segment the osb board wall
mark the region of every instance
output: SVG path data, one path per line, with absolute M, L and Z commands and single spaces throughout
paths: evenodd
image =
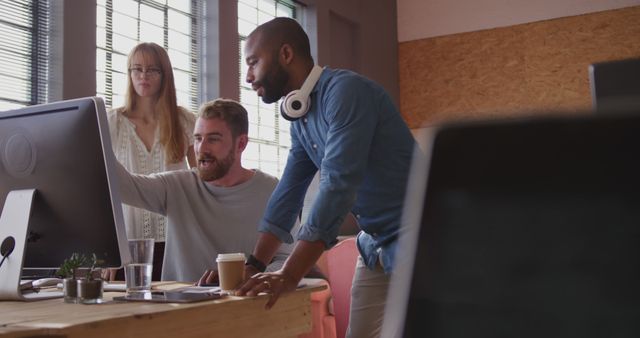
M 544 111 L 581 112 L 592 108 L 588 74 L 589 63 L 640 56 L 640 6 L 628 8 L 507 27 L 406 42 L 399 44 L 400 110 L 411 129 L 444 121 L 477 118 L 531 114 Z

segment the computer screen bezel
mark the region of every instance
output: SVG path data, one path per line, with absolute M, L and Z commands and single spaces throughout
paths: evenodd
M 82 161 L 103 161 L 97 165 L 104 168 L 104 176 L 106 180 L 108 195 L 103 198 L 110 200 L 111 216 L 113 220 L 113 233 L 116 237 L 119 257 L 110 257 L 103 264 L 110 267 L 120 267 L 130 260 L 122 212 L 121 202 L 114 165 L 116 160 L 112 150 L 106 111 L 103 100 L 97 97 L 88 97 L 26 107 L 0 113 L 0 124 L 3 120 L 24 118 L 26 122 L 44 114 L 64 114 L 69 111 L 73 114 L 87 114 L 83 119 L 88 119 L 98 133 L 100 149 L 95 149 L 100 156 L 90 159 L 76 158 L 76 165 L 82 165 Z M 27 139 L 32 139 L 33 166 L 24 173 L 15 173 L 6 176 L 10 179 L 21 179 L 29 175 L 47 175 L 46 171 L 56 171 L 57 176 L 53 175 L 47 178 L 53 179 L 58 178 L 66 180 L 71 184 L 73 178 L 64 175 L 64 168 L 47 168 L 39 167 L 38 156 L 44 156 L 43 150 L 39 149 L 37 143 L 42 144 L 45 140 L 38 139 L 42 135 L 33 135 L 28 131 L 29 125 L 18 127 L 17 133 L 27 135 Z M 45 276 L 54 273 L 62 262 L 40 264 L 34 263 L 29 251 L 29 243 L 25 243 L 23 276 Z M 84 240 L 81 233 L 78 238 L 69 238 L 69 242 L 63 243 L 46 243 L 53 248 L 57 245 L 69 253 L 77 251 L 72 244 Z M 42 202 L 37 191 L 38 187 L 20 183 L 19 185 L 14 185 L 12 189 L 36 189 L 33 208 L 39 208 Z M 56 155 L 65 158 L 65 164 L 73 158 L 74 154 L 65 153 L 65 149 L 45 149 L 49 151 L 60 152 Z M 47 131 L 47 137 L 67 137 L 76 142 L 83 142 L 78 135 L 61 135 L 53 136 Z M 0 136 L 0 144 L 4 152 L 5 137 Z M 34 212 L 39 212 L 33 209 L 29 222 L 33 221 Z M 0 163 L 4 170 L 9 166 L 5 163 Z M 88 252 L 84 250 L 83 254 L 90 255 L 94 252 Z M 7 194 L 5 187 L 0 193 Z M 91 227 L 91 222 L 87 221 L 87 226 Z M 0 162 L 7 160 L 5 155 Z M 59 116 L 62 120 L 68 117 Z M 70 120 L 69 123 L 79 123 Z M 86 242 L 81 246 L 86 248 Z M 6 196 L 2 196 L 3 203 Z M 7 184 L 11 187 L 11 181 Z

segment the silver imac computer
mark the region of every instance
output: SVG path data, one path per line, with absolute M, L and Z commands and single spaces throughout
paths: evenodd
M 20 281 L 31 276 L 41 277 L 52 276 L 63 261 L 73 253 L 96 254 L 106 267 L 120 267 L 129 260 L 121 206 L 113 165 L 115 158 L 112 151 L 104 104 L 100 98 L 92 97 L 26 107 L 0 113 L 0 243 L 2 247 L 0 269 L 0 300 L 29 300 L 59 296 L 54 292 L 21 292 Z
M 608 114 L 596 115 L 586 113 L 580 116 L 536 118 L 448 125 L 437 129 L 430 135 L 426 155 L 416 157 L 411 171 L 395 266 L 385 312 L 382 337 L 474 338 L 479 337 L 640 337 L 640 172 L 640 114 Z

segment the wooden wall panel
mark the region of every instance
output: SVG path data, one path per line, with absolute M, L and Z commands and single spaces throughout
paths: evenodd
M 591 103 L 588 75 L 588 65 L 595 62 L 640 56 L 640 6 L 488 30 L 432 38 L 401 43 L 399 49 L 400 110 L 411 129 L 444 121 L 474 118 L 488 118 L 502 116 L 525 115 L 535 112 L 550 111 L 576 112 L 590 109 Z

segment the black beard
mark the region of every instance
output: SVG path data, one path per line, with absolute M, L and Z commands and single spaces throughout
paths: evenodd
M 265 89 L 262 98 L 263 102 L 268 104 L 273 103 L 277 101 L 285 95 L 284 90 L 285 85 L 289 82 L 289 75 L 283 68 L 276 60 L 272 65 L 272 71 L 257 84 Z
M 214 181 L 219 179 L 225 176 L 229 171 L 235 160 L 235 149 L 231 149 L 229 153 L 226 157 L 222 159 L 218 159 L 214 157 L 210 156 L 199 156 L 198 161 L 205 159 L 209 159 L 213 160 L 213 168 L 209 169 L 202 169 L 199 164 L 197 168 L 199 177 L 206 182 Z

